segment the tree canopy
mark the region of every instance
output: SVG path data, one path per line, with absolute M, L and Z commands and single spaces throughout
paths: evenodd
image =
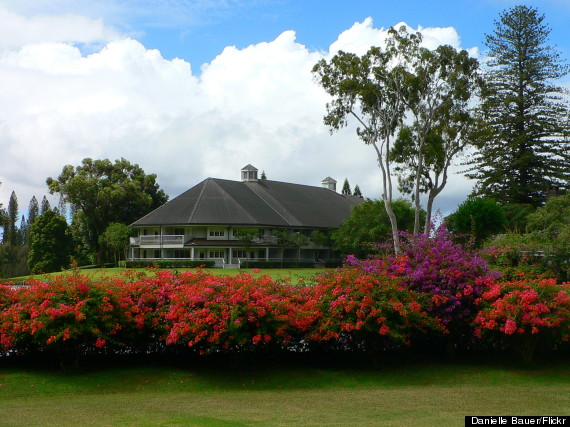
M 570 188 L 570 143 L 567 138 L 568 128 L 568 105 L 563 100 L 563 90 L 556 81 L 567 75 L 570 67 L 561 60 L 558 50 L 547 42 L 551 29 L 544 22 L 545 17 L 538 12 L 536 8 L 525 6 L 516 6 L 501 13 L 493 32 L 485 37 L 490 59 L 484 73 L 487 84 L 482 94 L 481 115 L 487 126 L 486 137 L 480 140 L 477 154 L 472 162 L 475 166 L 467 176 L 477 180 L 476 193 L 489 196 L 505 202 L 540 206 L 545 202 L 547 194 L 551 189 L 562 190 Z
M 392 181 L 396 163 L 400 163 L 400 171 L 406 171 L 401 188 L 412 193 L 415 204 L 414 232 L 419 232 L 420 198 L 421 193 L 428 193 L 428 206 L 426 222 L 430 223 L 432 202 L 446 184 L 448 169 L 453 158 L 470 142 L 471 124 L 470 102 L 475 94 L 479 84 L 477 60 L 470 58 L 466 51 L 458 52 L 450 46 L 440 46 L 433 51 L 420 46 L 421 33 L 409 34 L 404 26 L 397 30 L 390 28 L 385 48 L 373 47 L 362 57 L 341 51 L 329 61 L 321 60 L 313 69 L 321 85 L 333 99 L 327 105 L 327 114 L 323 121 L 334 131 L 348 124 L 351 117 L 358 122 L 357 134 L 365 143 L 374 147 L 381 172 L 383 187 L 382 198 L 391 226 L 395 252 L 399 252 L 399 243 L 397 219 L 391 207 L 393 196 Z M 399 144 L 394 145 L 395 134 L 405 131 L 409 137 L 398 139 Z
M 46 182 L 51 193 L 60 193 L 71 206 L 76 215 L 76 219 L 82 223 L 83 236 L 90 249 L 96 253 L 100 263 L 102 254 L 99 238 L 112 222 L 129 224 L 166 202 L 168 198 L 164 191 L 160 189 L 154 174 L 147 175 L 142 168 L 123 159 L 117 160 L 113 163 L 109 159 L 95 160 L 86 157 L 80 166 L 74 167 L 70 165 L 65 166 L 57 179 L 48 178 Z
M 456 234 L 466 236 L 473 239 L 473 244 L 477 247 L 490 237 L 505 230 L 507 223 L 506 217 L 502 207 L 493 199 L 482 197 L 475 197 L 467 200 L 460 205 L 455 212 L 448 217 L 447 221 L 449 229 Z
M 369 254 L 373 249 L 374 244 L 391 242 L 392 233 L 385 208 L 383 202 L 378 200 L 366 200 L 364 203 L 354 206 L 350 215 L 339 228 L 332 233 L 332 239 L 334 243 L 334 248 L 344 254 L 351 254 L 362 256 Z M 392 205 L 400 227 L 400 231 L 406 231 L 410 232 L 413 230 L 414 216 L 414 209 L 409 201 L 399 199 L 395 199 Z
M 68 231 L 68 225 L 66 219 L 51 210 L 46 212 L 35 220 L 31 228 L 31 245 L 28 260 L 29 270 L 35 273 L 41 272 L 46 273 L 59 271 L 70 264 L 71 245 L 71 236 Z

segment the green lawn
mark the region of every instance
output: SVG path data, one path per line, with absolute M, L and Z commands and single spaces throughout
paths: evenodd
M 303 281 L 311 281 L 316 275 L 324 273 L 326 269 L 313 268 L 283 269 L 261 269 L 259 273 L 253 273 L 253 269 L 241 268 L 243 269 L 203 269 L 203 271 L 218 275 L 233 275 L 241 273 L 248 273 L 254 276 L 265 275 L 269 275 L 275 280 L 283 280 L 289 278 L 292 284 L 297 284 Z M 82 275 L 97 279 L 103 277 L 112 277 L 119 276 L 127 272 L 143 272 L 147 274 L 154 274 L 154 270 L 139 268 L 126 269 L 124 268 L 98 268 L 94 269 L 87 269 L 79 270 Z M 60 274 L 73 274 L 71 270 L 59 273 L 41 274 L 30 276 L 25 276 L 8 279 L 0 279 L 0 284 L 3 280 L 16 282 L 25 280 L 31 277 L 42 280 L 48 280 L 52 276 Z M 186 271 L 195 269 L 171 269 L 177 271 Z
M 514 367 L 465 364 L 437 364 L 427 363 L 395 366 L 370 370 L 362 369 L 266 368 L 236 370 L 205 368 L 188 369 L 159 366 L 142 366 L 97 368 L 73 374 L 22 368 L 0 368 L 0 424 L 4 426 L 94 425 L 109 426 L 203 425 L 220 426 L 261 425 L 265 426 L 320 425 L 462 426 L 466 415 L 570 415 L 570 363 L 558 363 L 549 367 L 519 369 Z

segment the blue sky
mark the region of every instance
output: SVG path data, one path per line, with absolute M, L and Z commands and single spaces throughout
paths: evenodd
M 0 78 L 4 87 L 0 95 L 0 203 L 6 204 L 13 189 L 24 208 L 33 194 L 39 199 L 46 193 L 45 178 L 57 176 L 65 164 L 78 165 L 83 158 L 125 158 L 158 175 L 160 185 L 173 197 L 209 176 L 239 180 L 239 169 L 250 162 L 267 173 L 268 178 L 317 186 L 325 176 L 359 185 L 366 197 L 380 198 L 380 180 L 373 152 L 356 138 L 352 127 L 332 136 L 321 122 L 327 97 L 315 84 L 309 71 L 314 63 L 340 49 L 362 53 L 372 44 L 381 44 L 387 27 L 403 22 L 422 33 L 431 46 L 448 43 L 481 59 L 484 54 L 484 33 L 490 33 L 501 11 L 520 3 L 508 0 L 374 1 L 302 0 L 0 0 Z M 540 9 L 552 29 L 550 38 L 566 60 L 570 60 L 570 0 L 544 0 L 523 3 Z M 435 205 L 447 214 L 466 198 L 473 183 L 456 174 Z M 570 86 L 568 77 L 561 83 Z
M 132 34 L 148 48 L 157 48 L 168 60 L 178 56 L 197 66 L 209 62 L 227 46 L 234 45 L 239 48 L 274 39 L 285 30 L 294 30 L 297 35 L 297 41 L 312 49 L 326 50 L 339 34 L 354 23 L 372 17 L 377 27 L 388 27 L 402 21 L 413 27 L 453 27 L 457 29 L 464 46 L 478 46 L 483 48 L 484 34 L 492 32 L 494 21 L 505 8 L 520 4 L 536 7 L 545 14 L 552 29 L 551 39 L 566 55 L 570 50 L 570 37 L 567 28 L 570 18 L 570 0 L 548 0 L 523 2 L 507 0 L 404 0 L 399 2 L 383 0 L 358 0 L 354 1 L 338 0 L 256 0 L 244 1 L 234 0 L 186 1 L 182 0 L 158 1 L 133 0 L 120 2 L 105 13 L 105 20 L 123 32 Z M 94 5 L 89 12 L 96 16 L 98 7 Z M 78 12 L 85 10 L 85 6 L 77 5 Z

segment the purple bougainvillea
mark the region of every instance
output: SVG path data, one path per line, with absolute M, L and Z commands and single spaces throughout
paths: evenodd
M 476 253 L 453 241 L 446 227 L 440 227 L 428 236 L 423 234 L 415 235 L 406 233 L 402 233 L 402 252 L 396 256 L 378 257 L 359 261 L 353 256 L 348 256 L 345 263 L 360 268 L 368 273 L 402 278 L 410 289 L 431 295 L 428 311 L 439 318 L 443 324 L 448 326 L 456 321 L 463 323 L 474 318 L 476 311 L 474 303 L 482 294 L 488 281 L 497 278 L 497 273 L 490 272 L 486 262 Z

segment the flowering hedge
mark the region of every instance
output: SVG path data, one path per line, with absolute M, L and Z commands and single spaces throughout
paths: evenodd
M 401 280 L 384 276 L 365 274 L 357 268 L 344 268 L 323 276 L 312 289 L 303 309 L 305 324 L 303 329 L 307 334 L 309 340 L 319 342 L 335 342 L 345 347 L 357 348 L 362 346 L 376 349 L 390 343 L 398 343 L 409 344 L 410 337 L 415 333 L 429 329 L 436 330 L 441 328 L 439 321 L 428 314 L 422 307 L 425 307 L 424 297 L 417 292 L 408 290 Z
M 66 277 L 60 276 L 50 283 L 33 281 L 27 286 L 13 292 L 13 300 L 11 305 L 3 309 L 0 314 L 0 344 L 6 350 L 14 348 L 18 351 L 53 349 L 64 352 L 82 347 L 91 347 L 100 348 L 112 342 L 119 344 L 115 336 L 119 330 L 130 326 L 130 320 L 119 303 L 117 289 L 92 283 L 88 278 L 75 275 Z
M 557 284 L 555 279 L 521 279 L 515 281 L 490 283 L 481 297 L 476 301 L 480 308 L 475 321 L 475 334 L 480 337 L 491 335 L 518 338 L 516 343 L 523 359 L 528 362 L 531 360 L 539 338 L 544 338 L 543 344 L 551 348 L 560 342 L 570 340 L 570 283 Z
M 552 280 L 524 279 L 501 283 L 482 268 L 479 277 L 475 268 L 459 275 L 460 259 L 442 255 L 442 248 L 423 259 L 406 254 L 387 260 L 359 261 L 357 266 L 333 270 L 317 279 L 314 284 L 293 286 L 261 275 L 214 276 L 198 270 L 181 273 L 159 271 L 152 275 L 129 273 L 124 276 L 93 281 L 78 274 L 56 277 L 51 282 L 33 281 L 17 290 L 0 284 L 0 350 L 14 355 L 54 350 L 63 358 L 96 352 L 121 353 L 147 352 L 183 346 L 200 353 L 239 352 L 273 348 L 295 351 L 312 349 L 313 344 L 321 348 L 377 350 L 408 344 L 421 334 L 432 331 L 444 333 L 463 320 L 462 327 L 474 333 L 482 340 L 520 336 L 531 342 L 540 335 L 551 348 L 569 339 L 570 284 L 559 284 Z M 441 270 L 437 271 L 427 260 L 438 260 Z
M 428 297 L 426 310 L 441 321 L 444 326 L 453 333 L 458 333 L 457 329 L 464 329 L 475 316 L 476 312 L 475 301 L 484 292 L 486 279 L 497 277 L 489 269 L 485 261 L 474 252 L 467 249 L 462 245 L 454 242 L 445 227 L 440 227 L 430 236 L 403 233 L 401 253 L 397 256 L 379 257 L 363 260 L 359 260 L 350 256 L 346 259 L 348 264 L 357 268 L 368 274 L 401 278 L 409 289 L 422 293 Z
M 219 276 L 190 273 L 184 273 L 182 282 L 172 289 L 171 304 L 165 317 L 167 333 L 166 345 L 181 343 L 197 349 L 202 353 L 232 350 L 243 350 L 271 343 L 283 344 L 289 340 L 291 319 L 295 311 L 291 300 L 292 289 L 287 286 L 278 285 L 268 276 L 255 278 L 248 274 L 242 274 L 235 276 Z

